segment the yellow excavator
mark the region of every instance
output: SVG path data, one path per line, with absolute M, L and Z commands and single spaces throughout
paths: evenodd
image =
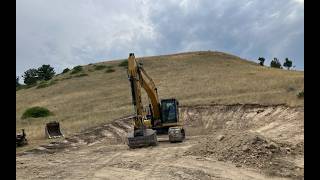
M 143 68 L 142 63 L 138 63 L 133 53 L 130 53 L 128 60 L 128 78 L 130 83 L 132 96 L 132 101 L 134 108 L 135 112 L 134 123 L 134 130 L 128 134 L 128 146 L 131 148 L 143 147 L 148 146 L 153 146 L 158 145 L 157 134 L 169 134 L 169 142 L 182 142 L 185 138 L 185 131 L 182 123 L 179 119 L 179 104 L 178 100 L 173 98 L 169 99 L 163 99 L 160 101 L 158 96 L 157 89 L 153 81 Z M 141 91 L 142 87 L 145 90 L 148 96 L 150 104 L 145 109 L 142 102 Z

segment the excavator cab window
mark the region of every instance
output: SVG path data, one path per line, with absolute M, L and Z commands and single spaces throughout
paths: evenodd
M 176 100 L 174 99 L 163 99 L 165 100 L 161 100 L 161 119 L 162 123 L 174 123 L 178 121 L 178 108 L 177 104 L 178 104 Z

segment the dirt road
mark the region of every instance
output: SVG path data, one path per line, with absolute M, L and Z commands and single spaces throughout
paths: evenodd
M 91 129 L 62 140 L 22 154 L 17 154 L 16 161 L 17 179 L 287 179 L 303 179 L 304 162 L 303 138 L 303 108 L 292 108 L 281 105 L 273 106 L 247 105 L 236 105 L 226 106 L 217 105 L 213 106 L 181 107 L 181 118 L 186 122 L 187 138 L 184 143 L 169 143 L 166 136 L 157 137 L 160 142 L 158 146 L 138 149 L 129 149 L 125 143 L 125 133 L 131 130 L 131 121 L 130 117 L 119 119 L 110 124 Z

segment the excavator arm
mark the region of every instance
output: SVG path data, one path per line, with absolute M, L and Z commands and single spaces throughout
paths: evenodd
M 141 77 L 141 85 L 145 91 L 146 91 L 149 98 L 151 102 L 152 112 L 152 118 L 155 119 L 160 119 L 160 107 L 159 100 L 158 96 L 157 89 L 152 79 L 151 79 L 143 68 L 144 67 L 140 67 Z
M 143 124 L 143 106 L 141 98 L 141 86 L 139 81 L 140 81 L 140 74 L 137 61 L 136 61 L 133 53 L 130 53 L 128 60 L 128 78 L 130 82 L 132 97 L 132 103 L 133 103 L 136 114 L 134 125 L 135 128 L 141 127 Z
M 136 114 L 134 121 L 134 131 L 128 135 L 128 145 L 132 148 L 144 146 L 155 145 L 158 143 L 156 133 L 153 129 L 147 129 L 145 126 L 144 121 L 146 117 L 146 113 L 143 108 L 141 93 L 141 87 L 146 91 L 151 102 L 152 110 L 152 119 L 160 117 L 160 106 L 158 97 L 157 90 L 152 80 L 147 74 L 142 67 L 142 65 L 137 62 L 133 53 L 130 53 L 128 60 L 128 78 L 130 82 L 132 97 L 132 101 Z
M 151 103 L 151 111 L 152 119 L 160 119 L 160 105 L 158 96 L 157 89 L 154 82 L 153 81 L 143 68 L 142 65 L 137 62 L 133 53 L 132 52 L 129 56 L 128 61 L 128 77 L 131 85 L 132 99 L 133 104 L 135 108 L 136 115 L 137 117 L 134 124 L 136 128 L 143 126 L 143 117 L 145 116 L 143 108 L 143 104 L 141 98 L 141 88 L 143 88 L 146 92 Z

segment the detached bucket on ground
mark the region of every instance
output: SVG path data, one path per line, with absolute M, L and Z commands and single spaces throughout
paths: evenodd
M 28 142 L 26 138 L 26 135 L 24 129 L 22 129 L 22 133 L 21 134 L 17 134 L 16 137 L 16 147 L 24 146 L 24 145 L 28 144 Z
M 63 137 L 65 136 L 61 133 L 60 126 L 59 122 L 55 121 L 54 121 L 47 123 L 45 129 L 45 133 L 46 137 L 50 139 L 53 138 L 58 138 Z

